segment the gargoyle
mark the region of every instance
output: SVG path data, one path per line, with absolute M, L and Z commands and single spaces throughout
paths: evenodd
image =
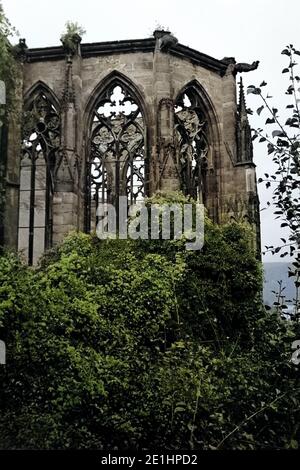
M 235 64 L 234 68 L 234 72 L 237 73 L 247 72 L 252 71 L 257 69 L 259 64 L 259 61 L 255 61 L 251 64 L 245 63 L 239 63 Z

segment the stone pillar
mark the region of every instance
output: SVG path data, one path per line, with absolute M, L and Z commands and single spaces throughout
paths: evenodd
M 157 146 L 158 150 L 157 155 L 157 182 L 156 189 L 163 190 L 178 190 L 180 184 L 177 171 L 175 157 L 174 134 L 174 103 L 172 99 L 173 92 L 172 87 L 172 81 L 170 63 L 170 57 L 167 50 L 178 41 L 169 32 L 161 31 L 155 31 L 154 36 L 156 40 L 156 46 L 154 56 L 153 76 L 154 82 L 154 95 L 156 99 L 155 106 L 157 114 Z
M 78 228 L 78 183 L 77 124 L 77 119 L 76 100 L 80 98 L 80 85 L 78 88 L 78 82 L 80 82 L 80 67 L 81 63 L 80 48 L 80 44 L 81 38 L 77 35 L 74 39 L 76 46 L 76 51 L 72 50 L 66 49 L 66 66 L 65 83 L 63 93 L 61 114 L 62 130 L 62 135 L 60 156 L 55 169 L 55 182 L 53 204 L 53 243 L 55 244 L 61 241 L 69 232 Z M 76 79 L 74 76 L 75 69 Z
M 231 159 L 235 162 L 237 161 L 236 131 L 237 115 L 237 106 L 236 85 L 236 81 L 234 73 L 234 63 L 229 64 L 225 75 L 223 78 L 223 118 L 224 128 L 223 126 L 224 143 Z M 230 163 L 230 160 L 227 161 Z
M 244 192 L 243 188 L 245 185 L 245 181 L 240 181 L 237 169 L 235 167 L 237 159 L 237 141 L 236 137 L 237 115 L 236 83 L 234 70 L 235 66 L 235 61 L 233 58 L 228 61 L 228 66 L 225 74 L 222 80 L 223 88 L 223 157 L 220 169 L 220 191 L 221 207 L 220 222 L 228 222 L 240 218 L 242 202 L 244 198 L 242 193 Z
M 260 244 L 259 201 L 257 192 L 256 181 L 255 166 L 252 160 L 253 156 L 253 152 L 251 138 L 251 130 L 249 125 L 243 86 L 241 80 L 239 104 L 237 103 L 236 82 L 236 66 L 234 60 L 229 60 L 227 71 L 223 79 L 223 116 L 224 128 L 223 126 L 225 154 L 227 158 L 224 158 L 221 171 L 222 189 L 222 207 L 221 222 L 227 222 L 234 221 L 248 224 L 251 228 L 253 233 L 252 246 L 257 253 L 260 251 Z
M 85 147 L 83 151 L 83 137 L 84 133 L 83 128 L 83 116 L 82 93 L 82 77 L 81 73 L 82 67 L 82 59 L 80 51 L 78 47 L 78 53 L 73 58 L 73 87 L 75 98 L 75 142 L 73 157 L 74 179 L 74 192 L 76 196 L 76 223 L 77 229 L 84 230 L 85 197 L 86 188 L 85 187 Z

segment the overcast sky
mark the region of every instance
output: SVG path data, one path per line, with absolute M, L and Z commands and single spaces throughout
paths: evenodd
M 300 49 L 299 23 L 300 15 L 300 0 L 294 0 L 163 0 L 5 0 L 1 0 L 6 13 L 12 23 L 26 40 L 29 47 L 40 47 L 60 44 L 59 39 L 67 21 L 77 21 L 87 30 L 82 42 L 96 42 L 112 40 L 142 38 L 150 36 L 157 25 L 162 25 L 172 31 L 181 43 L 219 59 L 225 56 L 234 56 L 238 62 L 251 62 L 261 60 L 258 71 L 243 75 L 245 85 L 254 84 L 258 85 L 264 80 L 268 82 L 268 90 L 274 98 L 274 104 L 279 110 L 289 104 L 285 95 L 287 75 L 282 76 L 281 71 L 286 65 L 287 57 L 279 54 L 286 44 L 292 44 Z M 261 212 L 263 245 L 277 244 L 283 232 L 275 222 L 271 209 Z M 255 147 L 255 159 L 258 177 L 270 169 L 270 159 L 266 154 L 263 144 Z M 267 116 L 260 117 L 254 116 L 250 119 L 253 127 L 263 126 Z M 272 195 L 259 185 L 261 204 L 262 209 L 267 199 Z M 260 105 L 251 94 L 247 104 L 252 107 Z M 269 261 L 281 260 L 270 255 L 264 258 Z

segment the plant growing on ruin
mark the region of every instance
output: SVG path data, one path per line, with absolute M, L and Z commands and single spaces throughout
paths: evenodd
M 7 92 L 7 99 L 9 100 L 10 96 L 9 95 L 10 88 L 14 85 L 16 74 L 16 69 L 14 57 L 14 51 L 9 39 L 12 36 L 18 34 L 15 28 L 11 25 L 5 14 L 2 6 L 0 2 L 0 79 L 5 83 Z M 0 121 L 3 120 L 3 113 L 0 117 Z
M 17 79 L 18 73 L 14 56 L 14 52 L 9 39 L 16 31 L 11 25 L 9 21 L 6 17 L 3 10 L 2 4 L 0 2 L 0 82 L 1 80 L 0 89 L 0 171 L 0 246 L 2 241 L 3 223 L 5 196 L 5 155 L 3 142 L 4 134 L 4 127 L 8 113 L 13 107 L 13 93 L 16 77 Z
M 295 387 L 298 377 L 290 363 L 291 325 L 279 319 L 276 313 L 264 311 L 261 302 L 261 277 L 260 264 L 249 246 L 248 235 L 243 226 L 235 224 L 219 227 L 207 219 L 204 250 L 187 252 L 180 243 L 169 241 L 100 240 L 87 234 L 72 234 L 46 256 L 38 269 L 27 268 L 13 255 L 0 256 L 0 318 L 1 338 L 6 341 L 8 368 L 0 370 L 0 449 L 25 448 L 145 449 L 155 450 L 194 449 L 245 449 L 296 448 L 299 435 L 299 392 Z M 154 202 L 171 202 L 172 197 L 167 199 L 160 194 Z M 184 203 L 183 195 L 176 198 Z
M 247 92 L 258 96 L 261 102 L 256 111 L 258 115 L 263 115 L 264 111 L 268 113 L 264 128 L 253 129 L 253 140 L 258 139 L 260 143 L 267 143 L 267 154 L 272 158 L 275 168 L 274 174 L 265 173 L 264 178 L 260 178 L 258 182 L 273 190 L 272 200 L 276 209 L 274 215 L 282 220 L 281 227 L 286 227 L 290 230 L 288 238 L 281 238 L 282 245 L 276 247 L 272 246 L 265 246 L 266 250 L 270 251 L 274 254 L 278 252 L 283 259 L 288 254 L 294 258 L 293 267 L 289 272 L 289 276 L 294 276 L 296 289 L 295 309 L 298 319 L 300 306 L 299 300 L 300 274 L 300 162 L 300 73 L 296 71 L 297 64 L 296 60 L 300 53 L 293 45 L 288 45 L 281 53 L 288 58 L 288 65 L 281 71 L 288 76 L 288 86 L 285 93 L 289 99 L 286 108 L 289 115 L 284 121 L 280 118 L 278 109 L 271 104 L 271 96 L 263 91 L 267 84 L 264 80 L 259 86 L 249 85 Z
M 81 41 L 82 37 L 86 32 L 84 28 L 76 22 L 72 22 L 68 21 L 65 26 L 66 30 L 65 31 L 62 35 L 61 37 L 61 41 L 64 47 L 68 52 L 72 54 L 76 53 L 78 45 Z

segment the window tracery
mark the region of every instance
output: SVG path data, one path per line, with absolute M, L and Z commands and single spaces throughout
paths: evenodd
M 23 116 L 22 137 L 22 146 L 20 180 L 19 225 L 19 250 L 23 250 L 29 264 L 34 264 L 42 253 L 52 245 L 52 201 L 54 189 L 53 175 L 61 140 L 61 124 L 60 116 L 49 94 L 43 90 L 39 90 L 26 108 Z
M 178 97 L 175 107 L 175 138 L 178 156 L 178 162 L 180 171 L 181 187 L 184 193 L 204 203 L 205 203 L 206 183 L 206 177 L 208 162 L 208 155 L 210 150 L 208 122 L 201 106 L 200 99 L 194 89 L 188 89 Z
M 100 203 L 112 203 L 118 210 L 118 196 L 127 196 L 129 206 L 135 204 L 143 199 L 145 195 L 145 125 L 141 111 L 135 99 L 124 85 L 112 84 L 101 97 L 97 104 L 93 117 L 91 133 L 87 188 L 89 194 L 88 209 L 88 230 L 95 229 L 97 222 L 96 210 Z

